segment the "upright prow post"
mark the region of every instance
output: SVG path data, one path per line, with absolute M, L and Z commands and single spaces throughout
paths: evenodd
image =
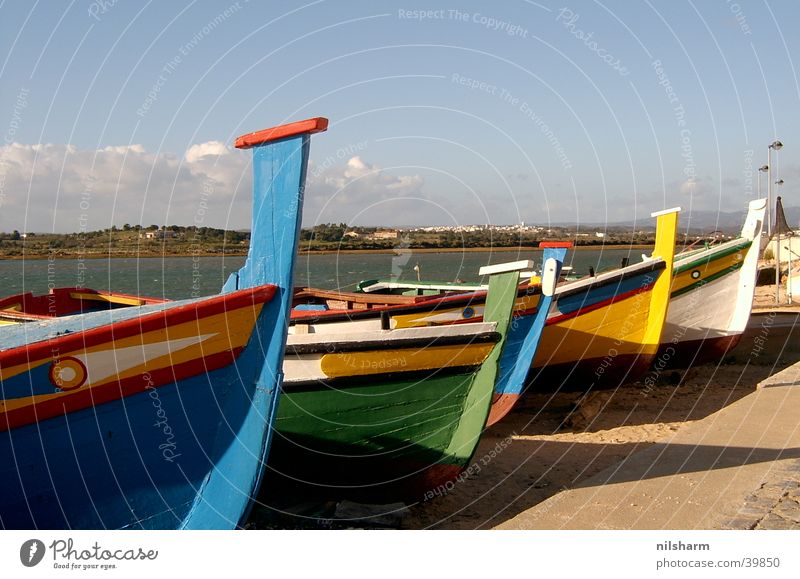
M 273 424 L 283 378 L 282 365 L 287 336 L 297 245 L 300 231 L 310 135 L 327 129 L 327 118 L 318 117 L 252 133 L 239 137 L 234 144 L 239 149 L 253 148 L 253 212 L 250 244 L 246 262 L 240 270 L 229 277 L 223 288 L 223 293 L 268 284 L 277 285 L 277 294 L 265 307 L 251 340 L 258 340 L 262 349 L 257 361 L 261 363 L 252 400 L 241 399 L 248 417 L 237 436 L 244 440 L 263 427 L 264 422 Z M 237 473 L 236 465 L 222 459 L 217 467 L 230 478 Z M 262 466 L 266 463 L 271 436 L 269 431 L 261 443 L 260 456 Z M 263 472 L 263 468 L 256 475 L 256 479 L 250 488 L 258 488 Z M 278 369 L 277 376 L 272 374 L 274 368 Z M 240 363 L 248 363 L 244 356 Z
M 673 271 L 678 218 L 681 208 L 678 207 L 652 213 L 651 217 L 656 217 L 656 243 L 651 257 L 664 259 L 665 269 L 654 284 L 652 299 L 648 317 L 648 324 L 643 344 L 654 345 L 657 349 L 667 314 L 673 278 Z
M 231 291 L 269 283 L 278 285 L 282 289 L 291 289 L 295 255 L 282 250 L 298 241 L 302 213 L 303 195 L 309 151 L 310 134 L 327 130 L 328 122 L 326 118 L 318 117 L 244 135 L 236 139 L 235 146 L 241 149 L 253 148 L 253 210 L 250 246 L 245 264 L 239 271 L 231 275 L 222 291 Z

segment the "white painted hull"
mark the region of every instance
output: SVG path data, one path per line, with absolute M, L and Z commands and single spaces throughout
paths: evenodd
M 750 203 L 749 210 L 740 238 L 702 252 L 695 252 L 689 255 L 676 257 L 675 266 L 676 271 L 693 262 L 704 260 L 712 262 L 715 254 L 720 256 L 742 240 L 752 241 L 742 261 L 741 267 L 671 299 L 666 322 L 662 335 L 660 350 L 656 365 L 682 365 L 710 360 L 722 355 L 737 343 L 749 320 L 755 290 L 761 234 L 766 204 L 766 200 L 757 200 Z
M 391 330 L 352 328 L 350 332 L 344 332 L 341 326 L 348 322 L 320 325 L 315 333 L 299 334 L 289 334 L 287 341 L 287 352 L 283 361 L 284 384 L 288 386 L 294 383 L 325 380 L 332 377 L 323 366 L 323 360 L 337 352 L 345 352 L 338 355 L 341 363 L 348 369 L 348 375 L 357 376 L 414 370 L 430 370 L 456 365 L 454 360 L 463 354 L 473 339 L 482 334 L 496 331 L 497 323 L 480 323 Z M 427 364 L 410 362 L 407 350 L 409 342 L 423 342 L 432 350 L 438 351 L 442 356 Z M 370 344 L 376 344 L 368 350 L 373 352 L 373 360 L 364 360 L 352 352 Z M 437 346 L 452 337 L 464 341 L 460 344 L 451 348 Z M 304 348 L 312 351 L 293 353 L 293 350 Z
M 755 285 L 755 271 L 745 271 L 743 267 L 737 270 L 684 294 L 670 300 L 668 315 L 662 335 L 662 344 L 667 344 L 726 337 L 740 334 L 744 331 L 752 304 L 753 292 L 747 290 Z

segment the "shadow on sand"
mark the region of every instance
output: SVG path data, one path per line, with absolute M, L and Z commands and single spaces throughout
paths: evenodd
M 596 414 L 588 416 L 580 428 L 569 427 L 580 393 L 529 394 L 519 409 L 485 433 L 470 467 L 454 483 L 405 499 L 408 509 L 396 502 L 382 506 L 376 503 L 356 516 L 342 518 L 337 503 L 343 496 L 312 496 L 302 490 L 283 487 L 278 493 L 262 487 L 261 502 L 251 518 L 254 528 L 344 528 L 469 529 L 492 528 L 568 488 L 579 487 L 591 477 L 616 465 L 622 465 L 635 453 L 646 448 L 654 459 L 649 464 L 638 464 L 624 475 L 632 480 L 644 480 L 700 470 L 714 470 L 790 458 L 800 458 L 800 448 L 776 449 L 672 445 L 656 442 L 687 421 L 700 420 L 754 392 L 756 384 L 775 372 L 775 365 L 719 365 L 681 372 L 677 386 L 669 379 L 648 391 L 636 383 L 597 394 Z M 359 502 L 380 503 L 380 498 L 373 495 Z M 359 501 L 358 493 L 348 493 L 347 500 Z

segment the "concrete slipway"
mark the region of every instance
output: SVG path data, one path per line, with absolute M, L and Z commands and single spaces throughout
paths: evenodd
M 799 362 L 761 382 L 755 392 L 713 414 L 682 429 L 673 436 L 631 456 L 574 487 L 555 495 L 500 525 L 500 529 L 800 529 L 800 370 Z

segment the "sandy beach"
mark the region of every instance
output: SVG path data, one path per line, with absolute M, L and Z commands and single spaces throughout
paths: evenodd
M 521 408 L 485 434 L 475 458 L 474 475 L 463 479 L 444 495 L 411 508 L 409 515 L 403 522 L 403 528 L 486 529 L 496 526 L 564 489 L 570 488 L 637 451 L 649 446 L 693 421 L 701 419 L 753 392 L 757 383 L 773 373 L 773 363 L 761 365 L 725 364 L 718 366 L 709 365 L 686 372 L 678 384 L 663 382 L 649 392 L 639 383 L 626 384 L 613 391 L 593 394 L 575 411 L 580 394 L 533 395 L 528 397 Z
M 753 338 L 746 334 L 736 348 L 718 364 L 710 364 L 665 374 L 654 389 L 649 390 L 640 382 L 625 384 L 612 391 L 589 394 L 583 401 L 577 393 L 527 395 L 519 409 L 485 433 L 468 476 L 464 477 L 443 495 L 411 507 L 409 514 L 402 522 L 402 528 L 487 529 L 498 525 L 564 489 L 571 488 L 628 456 L 653 444 L 693 422 L 706 417 L 755 391 L 758 383 L 796 361 L 798 356 L 794 348 L 786 348 L 788 338 L 774 334 L 771 352 L 752 357 Z M 774 286 L 757 287 L 754 309 L 756 315 L 775 310 Z M 781 305 L 777 310 L 800 313 L 800 307 Z
M 757 288 L 752 325 L 737 347 L 718 363 L 663 373 L 655 387 L 649 389 L 641 382 L 626 383 L 613 390 L 591 393 L 585 397 L 579 393 L 529 393 L 515 411 L 485 433 L 471 465 L 451 486 L 432 490 L 416 504 L 371 505 L 367 507 L 354 504 L 303 506 L 294 510 L 301 516 L 282 515 L 277 517 L 270 507 L 257 509 L 253 521 L 253 528 L 331 528 L 492 529 L 563 490 L 571 488 L 631 455 L 732 404 L 755 391 L 757 384 L 798 360 L 797 348 L 790 340 L 791 332 L 772 330 L 769 350 L 754 356 L 754 338 L 761 330 L 761 319 L 771 319 L 769 312 L 776 311 L 773 286 Z M 800 307 L 782 305 L 776 310 L 793 315 L 800 312 Z
M 753 392 L 758 383 L 789 363 L 765 359 L 764 363 L 707 365 L 681 373 L 670 374 L 648 393 L 642 383 L 626 384 L 612 391 L 593 393 L 579 406 L 580 393 L 529 394 L 518 409 L 485 433 L 471 465 L 453 485 L 443 489 L 433 489 L 428 498 L 405 508 L 402 504 L 378 505 L 285 505 L 286 509 L 300 515 L 277 514 L 272 507 L 257 507 L 251 520 L 251 528 L 389 528 L 416 529 L 492 529 L 563 490 L 571 488 L 639 450 L 643 450 L 694 421 L 702 419 Z

